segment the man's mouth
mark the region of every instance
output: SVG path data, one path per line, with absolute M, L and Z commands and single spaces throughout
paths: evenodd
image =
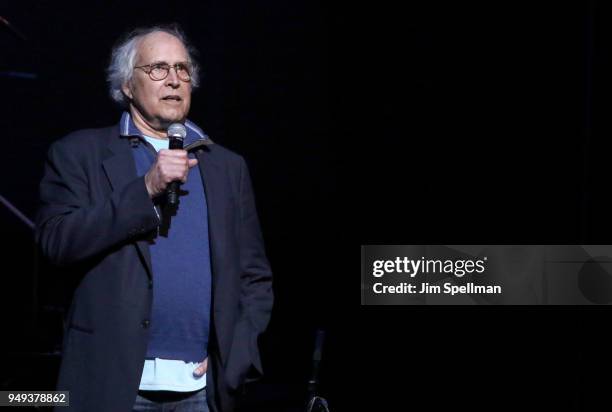
M 182 100 L 180 96 L 176 95 L 169 95 L 164 97 L 163 96 L 162 100 L 171 101 L 178 101 L 180 102 Z

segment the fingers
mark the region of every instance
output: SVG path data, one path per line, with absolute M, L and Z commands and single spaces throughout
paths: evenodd
M 182 156 L 186 157 L 187 155 L 187 151 L 182 149 L 160 149 L 159 152 L 159 154 L 165 154 L 171 156 Z
M 204 368 L 201 366 L 199 366 L 194 370 L 193 375 L 196 377 L 201 377 L 204 373 Z
M 208 364 L 208 358 L 206 358 L 203 362 L 199 364 L 197 368 L 193 371 L 194 376 L 199 377 L 205 374 L 206 373 Z
M 159 151 L 156 161 L 151 168 L 145 177 L 145 182 L 148 192 L 151 197 L 157 196 L 165 191 L 169 183 L 176 181 L 186 183 L 189 170 L 198 164 L 197 159 L 190 159 L 186 150 L 175 149 L 171 150 L 163 149 Z
M 194 164 L 194 159 L 189 159 L 186 151 L 182 150 L 160 150 L 158 158 L 158 163 L 162 179 L 166 184 L 179 179 L 182 183 L 186 182 L 189 169 L 197 164 L 197 159 Z
M 170 159 L 167 161 L 177 161 L 177 162 L 181 161 L 185 162 L 188 158 L 188 154 L 185 150 L 175 149 L 170 150 L 166 149 L 161 149 L 158 153 L 158 157 L 162 159 Z
M 192 168 L 198 164 L 198 159 L 189 159 L 187 152 L 183 150 L 167 150 L 163 149 L 159 151 L 158 162 L 165 165 L 180 167 L 184 167 L 185 164 L 188 168 Z

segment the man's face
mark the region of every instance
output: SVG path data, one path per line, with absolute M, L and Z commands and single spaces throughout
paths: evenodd
M 130 107 L 131 111 L 136 111 L 135 115 L 140 115 L 153 129 L 165 129 L 172 122 L 183 122 L 186 118 L 190 108 L 191 92 L 191 83 L 180 80 L 174 68 L 171 68 L 166 78 L 158 81 L 152 80 L 143 69 L 134 69 L 132 79 L 123 86 L 123 91 L 131 100 Z M 173 65 L 177 63 L 183 63 L 189 61 L 187 51 L 179 39 L 165 32 L 156 32 L 148 35 L 141 40 L 139 44 L 135 61 L 135 66 L 140 66 L 163 62 Z

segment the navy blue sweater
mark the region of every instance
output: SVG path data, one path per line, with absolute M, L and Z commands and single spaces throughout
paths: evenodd
M 174 215 L 164 208 L 165 198 L 164 194 L 153 201 L 162 221 L 157 234 L 151 235 L 150 248 L 153 277 L 153 298 L 152 315 L 150 321 L 150 334 L 146 357 L 182 360 L 188 362 L 200 362 L 206 358 L 210 324 L 211 292 L 211 268 L 206 199 L 201 176 L 197 167 L 190 169 L 186 185 L 182 184 L 179 207 Z M 125 119 L 126 112 L 121 122 L 123 134 L 141 137 L 140 143 L 134 146 L 133 153 L 138 175 L 143 176 L 154 162 L 156 154 L 155 149 L 146 141 L 130 119 Z M 200 137 L 202 133 L 195 125 L 188 123 L 185 145 Z

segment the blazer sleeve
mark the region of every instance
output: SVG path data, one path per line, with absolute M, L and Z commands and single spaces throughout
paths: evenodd
M 247 381 L 256 379 L 263 374 L 261 362 L 257 348 L 257 337 L 264 332 L 269 322 L 273 303 L 272 274 L 269 263 L 266 257 L 263 239 L 257 213 L 250 175 L 245 161 L 241 157 L 240 190 L 240 218 L 241 222 L 240 239 L 240 258 L 242 274 L 241 279 L 241 305 L 243 309 L 243 314 L 247 319 L 243 321 L 249 325 L 251 330 L 250 334 L 253 364 L 259 376 L 247 376 Z
M 36 219 L 36 240 L 44 256 L 52 263 L 58 265 L 70 265 L 94 256 L 134 237 L 154 229 L 159 223 L 146 189 L 143 177 L 136 178 L 104 199 L 92 202 L 92 185 L 102 183 L 97 181 L 89 181 L 87 167 L 95 167 L 94 162 L 89 163 L 84 150 L 71 142 L 60 141 L 53 144 L 48 152 L 43 175 L 39 188 L 40 204 Z

